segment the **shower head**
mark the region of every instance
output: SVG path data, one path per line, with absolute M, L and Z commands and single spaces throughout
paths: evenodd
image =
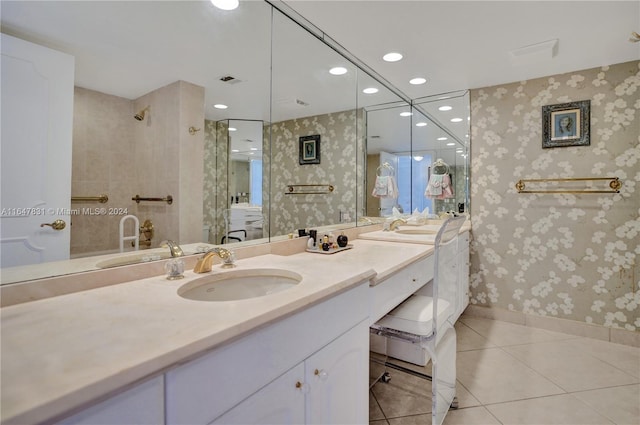
M 139 121 L 140 121 L 144 120 L 146 111 L 150 110 L 150 106 L 148 106 L 136 114 L 134 116 L 135 119 Z

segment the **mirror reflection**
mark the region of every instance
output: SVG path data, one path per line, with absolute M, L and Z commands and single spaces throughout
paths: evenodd
M 2 283 L 95 269 L 100 264 L 119 265 L 118 261 L 105 263 L 105 254 L 117 254 L 123 238 L 136 236 L 140 250 L 166 255 L 167 248 L 159 248 L 164 240 L 176 241 L 191 255 L 198 244 L 261 243 L 304 229 L 323 226 L 342 227 L 372 223 L 362 218 L 386 216 L 395 208 L 407 212 L 427 206 L 411 183 L 418 174 L 415 157 L 446 160 L 452 169 L 455 200 L 428 204 L 434 213 L 467 202 L 458 186 L 466 177 L 466 163 L 414 129 L 418 114 L 431 119 L 432 98 L 413 106 L 264 1 L 242 2 L 237 10 L 224 12 L 205 2 L 160 1 L 126 2 L 2 1 L 2 33 L 72 56 L 71 109 L 67 118 L 72 132 L 67 161 L 55 161 L 60 176 L 69 176 L 57 199 L 45 197 L 44 204 L 55 209 L 66 223 L 64 232 L 40 227 L 41 217 L 31 217 L 21 241 L 63 240 L 60 244 L 35 255 L 29 254 L 27 241 L 8 246 L 6 234 L 2 234 Z M 377 167 L 387 162 L 393 165 L 400 196 L 387 200 L 371 195 Z M 21 129 L 25 123 L 7 115 L 6 87 L 18 87 L 7 69 L 3 37 L 3 121 Z M 41 105 L 29 104 L 29 124 L 52 120 Z M 3 208 L 34 205 L 24 197 L 11 204 L 6 195 L 6 169 L 3 161 Z M 17 171 L 36 159 L 45 161 L 44 151 L 16 157 Z M 3 141 L 13 134 L 8 124 L 3 126 Z M 133 251 L 132 241 L 126 238 L 123 251 Z M 46 270 L 22 265 L 48 263 Z M 103 194 L 109 196 L 105 205 L 95 200 Z M 104 207 L 110 214 L 88 213 Z M 129 214 L 138 220 L 123 220 Z M 156 258 L 142 255 L 143 261 Z

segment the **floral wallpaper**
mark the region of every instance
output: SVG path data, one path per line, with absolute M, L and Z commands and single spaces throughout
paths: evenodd
M 270 210 L 271 236 L 287 234 L 297 229 L 339 223 L 343 221 L 354 221 L 356 209 L 364 205 L 363 196 L 363 183 L 357 184 L 364 181 L 363 131 L 364 127 L 362 110 L 350 110 L 278 122 L 271 125 L 271 133 L 272 163 L 278 165 L 271 168 L 271 206 Z M 320 164 L 299 165 L 299 137 L 320 134 Z M 329 184 L 334 186 L 334 192 L 327 194 L 299 195 L 284 195 L 289 184 Z M 345 218 L 344 213 L 349 213 L 350 219 Z
M 205 226 L 210 226 L 208 242 L 214 244 L 219 243 L 224 233 L 224 220 L 222 211 L 228 207 L 228 167 L 227 163 L 228 153 L 228 121 L 217 121 L 205 120 L 204 178 L 203 185 L 203 221 Z
M 504 85 L 472 90 L 471 205 L 473 236 L 471 255 L 471 304 L 499 308 L 530 314 L 562 318 L 633 331 L 640 331 L 640 274 L 636 265 L 640 247 L 640 61 L 625 63 Z M 591 100 L 591 146 L 542 149 L 541 106 L 581 100 Z M 623 184 L 619 194 L 518 194 L 514 186 L 519 179 L 618 176 Z

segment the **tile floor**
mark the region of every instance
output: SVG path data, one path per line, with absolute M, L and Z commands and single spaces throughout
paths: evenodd
M 460 424 L 529 424 L 533 425 L 570 424 L 580 425 L 597 424 L 640 425 L 640 349 L 627 346 L 488 319 L 462 316 L 456 326 L 458 344 L 457 363 L 457 390 L 459 409 L 449 411 L 444 423 L 449 425 Z M 377 382 L 370 391 L 370 425 L 386 425 L 431 424 L 430 382 L 398 371 L 389 370 L 392 380 L 388 383 Z

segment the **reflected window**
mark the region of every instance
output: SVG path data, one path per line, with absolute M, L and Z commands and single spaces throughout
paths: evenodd
M 250 205 L 258 206 L 262 206 L 262 176 L 262 160 L 258 160 L 252 159 L 250 162 Z

